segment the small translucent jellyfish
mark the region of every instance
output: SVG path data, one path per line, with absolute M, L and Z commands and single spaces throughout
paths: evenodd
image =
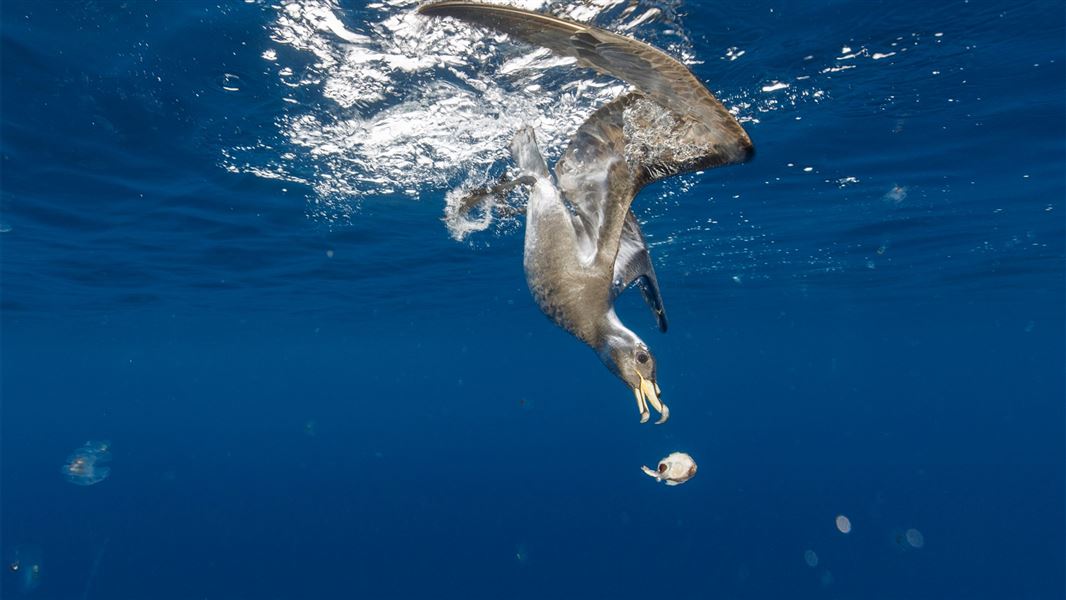
M 850 519 L 846 516 L 842 515 L 838 515 L 835 520 L 836 528 L 842 533 L 847 534 L 851 532 L 852 526 Z
M 812 568 L 816 567 L 818 565 L 819 561 L 818 555 L 812 550 L 809 549 L 804 552 L 804 560 L 807 565 Z
M 70 455 L 63 466 L 61 471 L 68 481 L 76 485 L 89 486 L 101 482 L 110 475 L 110 467 L 103 465 L 110 461 L 110 443 L 106 441 L 89 441 Z
M 924 536 L 919 530 L 912 528 L 905 531 L 905 539 L 910 546 L 914 548 L 922 548 L 924 545 Z
M 883 197 L 884 199 L 893 203 L 898 204 L 902 202 L 906 199 L 908 191 L 907 187 L 898 185 L 894 185 Z
M 10 579 L 14 581 L 14 588 L 21 594 L 27 594 L 33 591 L 40 585 L 42 576 L 42 554 L 39 547 L 31 544 L 22 544 L 14 547 L 5 558 L 5 579 Z M 10 589 L 5 582 L 5 589 Z
M 523 564 L 527 563 L 529 559 L 529 555 L 527 547 L 524 543 L 519 543 L 515 549 L 515 559 L 518 563 Z

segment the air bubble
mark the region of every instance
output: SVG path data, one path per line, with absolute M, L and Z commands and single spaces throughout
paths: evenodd
M 237 74 L 225 73 L 217 78 L 216 82 L 220 89 L 227 92 L 236 92 L 240 91 L 241 79 Z

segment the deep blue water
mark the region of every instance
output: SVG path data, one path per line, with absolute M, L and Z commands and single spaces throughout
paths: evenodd
M 314 180 L 325 158 L 299 154 L 305 184 L 227 168 L 234 148 L 248 148 L 264 164 L 293 148 L 278 124 L 311 103 L 323 114 L 344 112 L 310 82 L 296 105 L 262 56 L 283 7 L 257 3 L 6 2 L 2 3 L 2 228 L 2 596 L 14 598 L 1063 598 L 1066 565 L 1064 239 L 1066 184 L 1066 32 L 1062 2 L 752 2 L 737 6 L 689 1 L 679 7 L 697 75 L 742 114 L 758 152 L 754 162 L 646 190 L 635 205 L 651 243 L 672 327 L 661 336 L 634 291 L 620 299 L 620 316 L 654 349 L 672 420 L 663 427 L 639 426 L 631 395 L 587 349 L 542 317 L 524 287 L 520 231 L 485 232 L 471 242 L 452 241 L 440 218 L 447 186 L 427 182 L 417 201 L 396 193 L 354 201 L 350 220 L 322 219 Z M 68 455 L 88 440 L 111 440 L 111 476 L 92 486 L 72 486 L 59 471 Z M 700 473 L 679 488 L 657 484 L 638 470 L 677 449 L 693 455 Z M 349 29 L 363 33 L 374 8 L 348 1 L 330 9 Z M 8 567 L 16 555 L 41 565 L 35 586 Z M 836 516 L 847 515 L 851 533 L 837 531 Z M 745 50 L 737 60 L 722 60 L 731 46 Z M 789 82 L 781 97 L 762 89 Z

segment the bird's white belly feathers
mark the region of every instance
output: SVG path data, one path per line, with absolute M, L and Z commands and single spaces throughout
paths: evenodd
M 524 266 L 529 289 L 542 311 L 558 324 L 584 340 L 591 335 L 592 321 L 578 317 L 587 311 L 598 311 L 605 300 L 596 298 L 605 294 L 597 294 L 596 276 L 579 256 L 577 239 L 570 212 L 563 202 L 558 191 L 549 179 L 540 179 L 534 184 L 528 204 L 524 253 Z

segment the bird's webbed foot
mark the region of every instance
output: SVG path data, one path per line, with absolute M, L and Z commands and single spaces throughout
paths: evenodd
M 523 176 L 511 179 L 504 176 L 494 184 L 482 186 L 470 191 L 458 203 L 457 211 L 461 214 L 468 214 L 474 209 L 479 207 L 483 210 L 492 210 L 498 217 L 506 218 L 525 213 L 525 206 L 514 206 L 507 201 L 507 197 L 514 188 L 520 185 L 532 185 L 536 180 L 531 176 Z
M 528 126 L 523 126 L 516 133 L 511 142 L 510 147 L 513 159 L 523 175 L 531 176 L 535 178 L 549 178 L 549 172 L 546 162 L 539 149 L 533 129 Z

